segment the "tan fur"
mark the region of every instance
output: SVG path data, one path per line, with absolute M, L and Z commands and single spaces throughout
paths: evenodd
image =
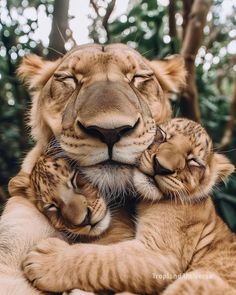
M 162 158 L 161 164 L 169 169 L 176 169 L 170 173 L 177 180 L 182 179 L 185 171 L 193 169 L 200 169 L 192 173 L 196 181 L 195 190 L 200 186 L 203 190 L 203 196 L 190 191 L 189 201 L 186 189 L 185 197 L 176 195 L 176 200 L 173 199 L 172 186 L 159 187 L 161 197 L 159 202 L 150 204 L 149 200 L 141 202 L 137 209 L 137 225 L 135 239 L 106 246 L 100 245 L 70 245 L 57 239 L 49 239 L 41 242 L 28 256 L 24 262 L 24 271 L 26 275 L 39 289 L 55 291 L 61 291 L 66 289 L 79 288 L 90 291 L 95 290 L 113 290 L 118 292 L 124 290 L 140 293 L 160 293 L 164 290 L 163 294 L 236 294 L 235 266 L 236 242 L 236 237 L 216 214 L 212 201 L 204 194 L 204 187 L 209 191 L 209 183 L 213 185 L 233 172 L 234 168 L 224 156 L 213 153 L 208 136 L 200 126 L 194 122 L 181 119 L 172 121 L 173 125 L 161 125 L 162 130 L 167 134 L 162 143 L 156 143 L 148 150 L 152 157 Z M 175 135 L 178 139 L 181 133 L 181 142 L 176 141 L 172 146 L 173 167 L 170 167 L 172 160 L 166 150 L 161 149 L 162 145 L 173 142 Z M 159 170 L 153 168 L 147 174 L 154 175 L 156 186 L 160 184 L 158 178 L 168 178 L 169 174 L 165 176 L 156 174 Z M 191 149 L 187 151 L 183 147 L 182 152 L 178 150 L 178 145 L 186 144 L 189 140 Z M 190 188 L 194 189 L 193 179 L 185 179 L 186 188 L 189 180 Z M 185 165 L 181 164 L 182 154 L 185 158 Z M 196 167 L 193 159 L 202 165 Z M 143 160 L 140 164 L 141 170 Z M 192 136 L 193 132 L 197 136 Z M 54 268 L 49 267 L 53 264 Z M 199 144 L 203 149 L 199 148 Z

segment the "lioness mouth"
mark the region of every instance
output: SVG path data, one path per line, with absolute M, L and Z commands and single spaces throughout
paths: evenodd
M 120 165 L 125 166 L 131 166 L 133 165 L 125 164 L 124 164 L 120 162 L 112 160 L 107 160 L 105 161 L 104 161 L 98 164 L 99 165 L 107 166 L 105 165 L 110 166 L 115 166 L 119 165 L 120 167 Z

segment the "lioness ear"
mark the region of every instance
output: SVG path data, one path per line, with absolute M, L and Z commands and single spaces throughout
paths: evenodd
M 59 59 L 55 61 L 46 61 L 44 60 L 40 57 L 34 54 L 31 54 L 24 57 L 19 67 L 18 68 L 17 73 L 20 79 L 21 79 L 28 85 L 29 89 L 34 90 L 44 86 L 51 76 L 59 64 L 61 60 L 62 59 Z
M 221 154 L 219 154 L 215 153 L 212 160 L 214 164 L 214 169 L 216 169 L 217 178 L 217 182 L 223 181 L 231 174 L 235 171 L 235 166 L 232 164 L 230 162 L 228 158 Z
M 186 72 L 184 60 L 180 55 L 173 55 L 161 60 L 156 60 L 150 61 L 150 65 L 154 72 L 158 80 L 162 87 L 165 91 L 175 92 L 179 92 L 180 88 L 184 86 L 187 72 Z

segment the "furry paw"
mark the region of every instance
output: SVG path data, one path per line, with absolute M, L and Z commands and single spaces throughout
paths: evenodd
M 66 267 L 70 245 L 63 241 L 59 239 L 55 238 L 50 238 L 40 242 L 32 251 L 28 254 L 23 262 L 23 269 L 24 273 L 28 280 L 32 282 L 33 286 L 41 290 L 55 292 L 62 292 L 66 290 L 71 289 L 69 285 L 70 277 L 68 278 Z

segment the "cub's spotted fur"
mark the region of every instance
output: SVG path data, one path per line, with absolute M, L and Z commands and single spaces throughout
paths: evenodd
M 34 251 L 29 254 L 23 264 L 24 271 L 29 280 L 39 289 L 51 291 L 62 291 L 80 287 L 85 290 L 106 290 L 121 291 L 126 290 L 131 292 L 152 294 L 161 292 L 166 295 L 193 294 L 236 294 L 235 268 L 236 258 L 236 237 L 216 214 L 213 204 L 208 194 L 213 186 L 233 172 L 234 168 L 224 156 L 213 152 L 211 141 L 205 131 L 196 123 L 183 119 L 174 119 L 162 126 L 157 133 L 154 144 L 142 155 L 139 167 L 146 175 L 136 169 L 134 176 L 134 183 L 140 193 L 141 201 L 137 208 L 137 223 L 135 239 L 105 246 L 101 245 L 82 244 L 70 245 L 57 239 L 49 239 L 39 243 Z
M 65 233 L 69 238 L 76 238 L 78 235 L 83 236 L 100 236 L 109 227 L 111 218 L 109 209 L 107 207 L 104 200 L 100 195 L 97 190 L 90 185 L 79 172 L 73 170 L 65 159 L 61 158 L 56 158 L 46 154 L 41 156 L 35 165 L 30 175 L 25 174 L 19 175 L 12 179 L 9 186 L 11 194 L 14 195 L 21 189 L 25 188 L 25 197 L 35 204 L 38 209 L 49 219 L 51 224 L 58 230 Z M 28 185 L 24 184 L 28 181 Z

